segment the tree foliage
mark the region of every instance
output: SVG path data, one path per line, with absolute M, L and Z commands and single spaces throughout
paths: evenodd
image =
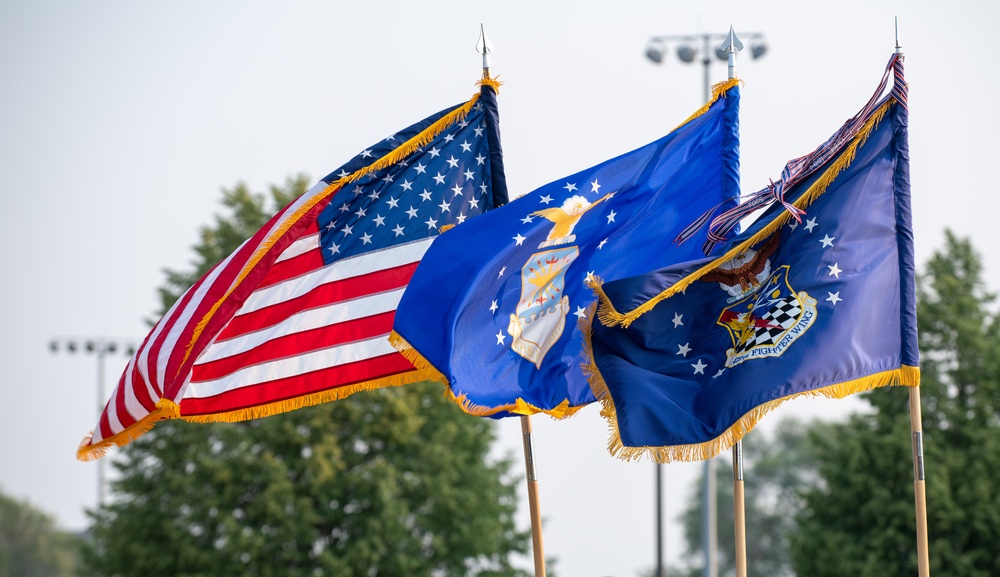
M 114 464 L 120 476 L 112 485 L 114 499 L 92 514 L 94 543 L 85 556 L 89 567 L 96 575 L 191 576 L 377 576 L 522 575 L 511 567 L 510 556 L 527 550 L 527 534 L 515 529 L 516 480 L 510 477 L 510 461 L 488 459 L 494 433 L 492 421 L 469 417 L 442 396 L 439 384 L 422 383 L 356 394 L 346 399 L 259 420 L 233 424 L 199 424 L 164 422 L 122 450 Z M 262 197 L 241 185 L 225 192 L 223 201 L 230 213 L 203 230 L 193 273 L 167 271 L 167 284 L 160 291 L 165 311 L 195 279 L 259 228 L 271 214 Z M 306 187 L 305 178 L 299 177 L 271 190 L 273 202 L 283 206 Z
M 0 492 L 0 577 L 73 577 L 78 561 L 79 537 L 56 529 L 53 519 L 26 502 L 20 501 Z
M 746 523 L 747 566 L 748 574 L 781 577 L 793 575 L 789 550 L 789 536 L 795 527 L 794 516 L 802 507 L 801 491 L 816 484 L 817 454 L 807 430 L 828 430 L 830 424 L 818 421 L 806 423 L 793 418 L 778 420 L 770 435 L 759 429 L 744 438 L 744 507 Z M 718 565 L 721 577 L 735 575 L 735 550 L 733 472 L 731 459 L 719 458 L 715 460 L 717 497 Z M 687 501 L 689 505 L 681 514 L 685 546 L 682 567 L 673 568 L 668 575 L 701 576 L 703 567 L 704 483 L 703 478 L 692 484 Z
M 918 282 L 918 322 L 921 356 L 923 425 L 931 573 L 973 577 L 1000 576 L 1000 493 L 996 492 L 1000 469 L 1000 321 L 993 306 L 994 297 L 984 286 L 981 259 L 967 239 L 958 239 L 949 231 L 944 250 L 932 256 Z M 792 539 L 794 565 L 800 575 L 906 576 L 916 574 L 917 568 L 910 425 L 907 391 L 891 388 L 864 395 L 876 412 L 855 416 L 837 427 L 833 436 L 812 435 L 821 448 L 820 474 L 824 483 L 805 493 L 805 506 Z

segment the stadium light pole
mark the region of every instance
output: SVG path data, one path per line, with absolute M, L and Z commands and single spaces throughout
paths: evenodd
M 110 355 L 120 353 L 127 357 L 132 357 L 137 347 L 131 340 L 97 336 L 90 337 L 58 337 L 52 339 L 49 346 L 52 353 L 57 354 L 64 351 L 71 354 L 79 352 L 97 357 L 97 417 L 99 418 L 104 409 L 106 398 L 104 383 L 105 377 L 105 358 Z M 100 459 L 97 464 L 97 506 L 103 505 L 105 500 L 105 471 L 106 459 Z
M 663 63 L 671 45 L 675 45 L 678 59 L 685 64 L 693 64 L 700 54 L 700 61 L 704 69 L 703 102 L 707 102 L 711 96 L 711 68 L 713 52 L 719 62 L 730 63 L 730 52 L 724 47 L 731 34 L 715 34 L 704 33 L 689 35 L 663 35 L 650 37 L 645 54 L 651 62 L 659 65 Z M 717 510 L 717 491 L 713 459 L 708 459 L 704 461 L 703 514 L 703 540 L 704 558 L 703 577 L 718 577 Z M 663 565 L 662 478 L 662 464 L 656 464 L 656 515 L 657 531 L 656 542 L 657 556 L 656 577 L 665 577 Z M 767 53 L 767 45 L 762 32 L 740 33 L 749 43 L 749 55 L 754 61 Z M 720 43 L 712 50 L 714 41 Z

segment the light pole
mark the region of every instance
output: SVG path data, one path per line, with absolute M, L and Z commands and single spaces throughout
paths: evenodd
M 739 45 L 736 50 L 742 48 L 731 27 L 729 34 L 664 35 L 651 37 L 645 52 L 646 57 L 655 64 L 662 64 L 671 46 L 676 46 L 677 58 L 686 64 L 693 63 L 700 56 L 704 69 L 703 102 L 708 102 L 711 95 L 711 76 L 710 72 L 713 52 L 718 60 L 732 64 L 731 55 L 733 51 L 726 48 L 732 41 Z M 704 463 L 703 516 L 704 577 L 718 577 L 717 508 L 717 493 L 713 459 L 706 459 Z M 656 577 L 664 577 L 663 566 L 662 487 L 662 464 L 656 464 L 656 513 L 657 531 L 656 542 L 657 558 Z M 750 45 L 750 57 L 755 60 L 763 56 L 768 50 L 762 33 L 743 33 Z M 713 51 L 713 42 L 720 42 Z
M 97 413 L 98 420 L 104 409 L 106 398 L 104 383 L 105 364 L 105 357 L 118 353 L 130 358 L 136 350 L 136 345 L 128 339 L 93 336 L 91 337 L 57 337 L 52 339 L 49 346 L 52 353 L 57 354 L 63 351 L 74 354 L 78 351 L 85 354 L 96 355 L 97 361 Z M 97 464 L 97 506 L 103 505 L 105 498 L 105 469 L 106 459 L 100 459 Z

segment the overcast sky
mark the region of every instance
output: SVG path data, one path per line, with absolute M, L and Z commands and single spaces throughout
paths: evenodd
M 1000 288 L 995 167 L 997 119 L 996 26 L 1000 9 L 995 1 L 688 2 L 639 0 L 619 3 L 589 1 L 173 2 L 19 2 L 0 0 L 0 241 L 5 251 L 0 297 L 0 386 L 5 395 L 0 422 L 0 488 L 51 513 L 65 529 L 85 527 L 83 509 L 96 503 L 96 464 L 76 462 L 74 449 L 96 419 L 97 361 L 91 356 L 49 353 L 52 337 L 98 336 L 142 339 L 166 269 L 188 269 L 200 228 L 220 211 L 220 189 L 244 181 L 257 191 L 302 171 L 317 180 L 371 143 L 439 109 L 469 99 L 481 69 L 475 47 L 482 22 L 494 45 L 493 70 L 504 83 L 498 100 L 509 187 L 517 195 L 657 139 L 702 105 L 702 66 L 682 64 L 672 51 L 658 67 L 643 57 L 650 35 L 725 33 L 732 22 L 739 34 L 764 33 L 768 49 L 764 58 L 740 60 L 743 191 L 753 192 L 778 175 L 785 161 L 813 150 L 868 100 L 894 47 L 893 18 L 898 15 L 910 89 L 910 135 L 914 220 L 919 264 L 941 245 L 945 227 L 972 238 L 983 256 L 990 287 Z M 606 426 L 592 406 L 565 423 L 535 417 L 535 444 L 547 553 L 560 559 L 556 569 L 564 576 L 636 575 L 654 564 L 653 465 L 615 461 L 605 452 Z M 791 402 L 762 423 L 765 430 L 784 415 L 841 417 L 862 404 L 851 400 Z M 700 464 L 667 465 L 667 516 L 672 521 L 681 511 Z M 520 425 L 513 419 L 500 422 L 501 452 L 512 451 L 520 466 Z M 668 529 L 668 558 L 679 555 L 680 532 L 674 523 Z M 122 357 L 108 360 L 108 389 L 125 364 Z M 710 69 L 713 82 L 725 79 L 726 66 L 718 61 Z

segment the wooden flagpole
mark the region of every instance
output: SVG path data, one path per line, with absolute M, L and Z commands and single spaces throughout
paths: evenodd
M 909 388 L 909 403 L 912 438 L 912 454 L 914 470 L 914 492 L 917 541 L 918 573 L 919 577 L 929 577 L 929 553 L 925 479 L 922 436 L 922 419 L 920 393 L 919 386 Z M 902 53 L 899 35 L 898 17 L 893 24 L 895 24 L 896 53 L 902 58 Z
M 742 441 L 737 441 L 732 450 L 733 460 L 734 516 L 736 577 L 747 577 L 746 544 L 744 491 L 743 474 L 743 462 Z
M 925 483 L 922 438 L 922 423 L 920 393 L 919 387 L 908 387 L 909 391 L 910 415 L 912 435 L 912 445 L 914 469 L 914 490 L 917 539 L 918 573 L 919 577 L 929 577 L 928 528 L 927 524 Z
M 541 528 L 541 518 L 538 500 L 538 483 L 535 471 L 531 439 L 532 428 L 529 416 L 523 414 L 520 418 L 522 431 L 527 487 L 528 492 L 535 577 L 545 577 L 545 569 L 544 552 Z

